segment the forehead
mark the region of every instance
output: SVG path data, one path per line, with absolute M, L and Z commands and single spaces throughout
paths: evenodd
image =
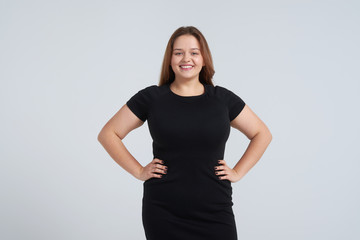
M 196 48 L 200 49 L 200 45 L 198 41 L 194 36 L 190 35 L 183 35 L 178 37 L 177 37 L 174 43 L 173 47 L 174 51 L 176 49 L 187 49 Z

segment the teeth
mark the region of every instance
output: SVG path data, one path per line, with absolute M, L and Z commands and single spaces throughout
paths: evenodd
M 192 66 L 181 66 L 181 68 L 192 68 Z

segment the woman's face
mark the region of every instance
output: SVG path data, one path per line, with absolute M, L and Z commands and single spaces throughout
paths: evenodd
M 185 79 L 190 80 L 195 79 L 199 80 L 199 74 L 202 68 L 205 64 L 202 56 L 200 50 L 200 45 L 198 41 L 194 36 L 190 35 L 180 35 L 175 41 L 173 46 L 173 50 L 171 60 L 171 66 L 175 74 L 175 79 Z

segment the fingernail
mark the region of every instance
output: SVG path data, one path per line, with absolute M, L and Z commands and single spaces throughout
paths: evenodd
M 165 165 L 165 169 L 168 169 L 167 165 L 166 167 Z
M 222 160 L 218 160 L 219 164 L 221 161 Z

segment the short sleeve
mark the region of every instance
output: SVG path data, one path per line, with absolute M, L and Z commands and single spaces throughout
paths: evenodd
M 244 108 L 246 104 L 242 98 L 230 90 L 226 88 L 222 87 L 220 87 L 222 93 L 222 97 L 228 109 L 229 115 L 229 120 L 231 121 L 237 117 L 243 109 Z
M 144 122 L 145 122 L 148 117 L 151 99 L 150 100 L 151 96 L 149 92 L 150 88 L 151 87 L 147 87 L 145 88 L 140 90 L 129 99 L 126 103 L 126 104 L 129 108 L 138 118 Z

